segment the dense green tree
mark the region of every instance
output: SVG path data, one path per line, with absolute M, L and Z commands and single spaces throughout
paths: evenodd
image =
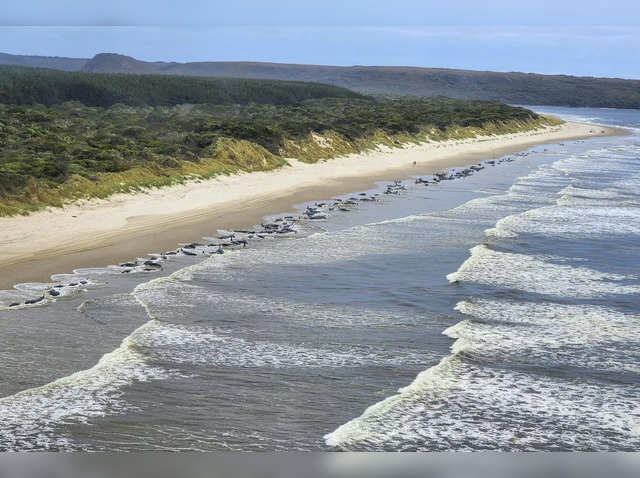
M 357 98 L 363 95 L 342 88 L 323 84 L 287 81 L 225 78 L 206 78 L 154 75 L 101 74 L 0 66 L 0 103 L 11 104 L 41 104 L 49 106 L 70 101 L 78 101 L 87 106 L 109 107 L 119 103 L 134 106 L 148 106 L 209 103 L 218 104 L 247 104 L 251 103 L 274 104 L 293 104 L 307 99 L 328 97 Z
M 414 134 L 429 128 L 445 131 L 455 127 L 481 127 L 489 123 L 526 122 L 539 119 L 534 112 L 493 101 L 456 100 L 442 97 L 425 99 L 418 98 L 384 99 L 363 96 L 341 88 L 318 84 L 264 80 L 209 79 L 175 77 L 70 73 L 47 70 L 11 68 L 0 70 L 0 214 L 15 211 L 15 206 L 3 208 L 3 203 L 19 203 L 48 204 L 39 194 L 44 190 L 53 190 L 79 178 L 96 184 L 107 173 L 118 173 L 140 167 L 163 170 L 197 164 L 205 158 L 216 158 L 221 140 L 243 140 L 266 149 L 271 158 L 282 158 L 287 140 L 303 141 L 312 133 L 336 132 L 347 141 L 356 142 L 379 131 L 389 134 Z M 228 170 L 254 170 L 279 164 L 246 163 L 241 156 L 221 158 L 221 165 Z

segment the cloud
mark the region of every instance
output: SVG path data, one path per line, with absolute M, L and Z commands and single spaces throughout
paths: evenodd
M 599 0 L 537 0 L 533 2 L 515 2 L 511 0 L 494 0 L 487 2 L 472 0 L 450 0 L 446 2 L 429 0 L 395 0 L 391 2 L 368 0 L 326 0 L 319 2 L 292 0 L 182 0 L 111 0 L 104 2 L 81 0 L 29 0 L 11 1 L 5 0 L 0 19 L 1 25 L 46 25 L 50 26 L 73 25 L 164 26 L 193 25 L 243 26 L 250 25 L 287 25 L 291 26 L 312 25 L 332 26 L 365 25 L 464 25 L 468 26 L 497 25 L 592 25 L 602 24 L 640 26 L 640 2 L 625 0 L 610 3 Z
M 349 65 L 399 65 L 505 71 L 515 71 L 640 78 L 640 65 L 632 55 L 640 49 L 640 36 L 634 27 L 615 27 L 449 26 L 426 27 L 384 26 L 260 26 L 134 27 L 0 27 L 0 43 L 8 53 L 79 57 L 90 57 L 99 52 L 118 52 L 145 60 L 186 61 L 266 61 L 292 63 Z

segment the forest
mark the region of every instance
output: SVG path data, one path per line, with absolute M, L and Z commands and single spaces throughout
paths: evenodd
M 100 53 L 89 59 L 12 55 L 0 53 L 0 64 L 27 66 L 99 73 L 111 73 L 173 75 L 204 77 L 255 78 L 323 83 L 344 87 L 364 94 L 404 96 L 413 95 L 426 97 L 441 96 L 471 99 L 493 99 L 511 104 L 528 105 L 547 105 L 585 107 L 640 108 L 640 79 L 585 77 L 514 72 L 478 71 L 453 69 L 392 66 L 343 66 L 286 64 L 235 61 L 231 62 L 213 61 L 183 63 L 169 62 L 146 62 L 128 56 L 112 53 Z
M 154 75 L 137 75 L 118 73 L 99 74 L 79 72 L 68 72 L 49 69 L 0 66 L 0 103 L 21 105 L 38 104 L 49 106 L 70 101 L 77 101 L 87 106 L 109 107 L 115 104 L 125 104 L 133 106 L 147 106 L 208 103 L 215 104 L 291 104 L 314 98 L 355 98 L 363 96 L 345 88 L 318 83 L 290 81 L 225 78 L 206 78 Z
M 216 80 L 195 78 L 50 72 L 31 70 L 32 75 L 11 69 L 9 75 L 22 75 L 31 82 L 0 90 L 0 196 L 0 215 L 23 214 L 47 206 L 58 206 L 75 199 L 107 196 L 111 194 L 240 171 L 264 170 L 284 166 L 287 156 L 310 161 L 373 147 L 380 141 L 394 145 L 431 138 L 442 139 L 454 134 L 493 133 L 537 127 L 547 120 L 524 108 L 508 106 L 495 101 L 456 100 L 442 97 L 389 99 L 368 97 L 330 86 L 271 80 Z M 313 134 L 332 136 L 332 148 L 318 149 L 308 140 Z M 92 88 L 78 88 L 78 78 Z M 118 95 L 119 102 L 112 104 L 111 92 Z M 186 103 L 187 97 L 199 103 Z

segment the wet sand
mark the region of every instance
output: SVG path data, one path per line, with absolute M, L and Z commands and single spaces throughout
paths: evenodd
M 17 283 L 47 281 L 53 273 L 68 273 L 79 267 L 98 267 L 121 262 L 150 253 L 173 249 L 180 243 L 200 240 L 202 236 L 214 235 L 217 229 L 249 227 L 260 222 L 264 216 L 292 211 L 295 204 L 373 188 L 376 182 L 432 173 L 446 168 L 463 166 L 525 150 L 536 145 L 602 136 L 628 134 L 627 130 L 577 123 L 566 124 L 537 131 L 459 141 L 433 142 L 396 149 L 382 148 L 378 151 L 342 157 L 310 165 L 291 160 L 291 166 L 274 171 L 245 174 L 153 190 L 139 194 L 117 195 L 106 200 L 86 202 L 40 212 L 24 217 L 0 218 L 0 289 L 6 289 Z

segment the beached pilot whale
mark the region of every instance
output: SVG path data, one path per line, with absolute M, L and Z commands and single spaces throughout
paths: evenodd
M 38 298 L 26 300 L 25 303 L 26 305 L 30 305 L 38 303 L 44 300 L 44 295 L 39 297 Z

